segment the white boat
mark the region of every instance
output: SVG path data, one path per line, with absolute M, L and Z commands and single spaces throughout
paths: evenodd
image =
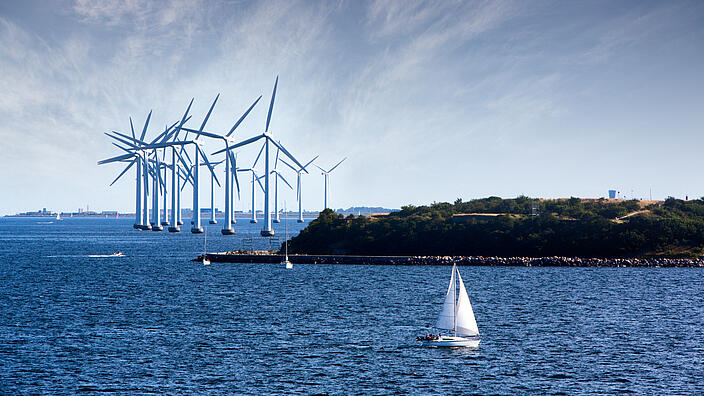
M 60 221 L 63 220 L 60 215 L 60 213 L 57 213 L 56 217 L 56 221 Z
M 434 327 L 438 329 L 451 331 L 451 335 L 430 335 L 422 336 L 417 338 L 424 346 L 439 347 L 465 347 L 478 348 L 480 341 L 479 336 L 479 332 L 473 310 L 463 282 L 457 266 L 453 265 L 450 282 L 443 306 L 442 310 Z
M 125 257 L 125 255 L 121 252 L 119 251 L 115 252 L 115 253 L 107 255 L 97 255 L 99 254 L 88 255 L 88 257 L 95 258 L 101 258 L 120 257 Z

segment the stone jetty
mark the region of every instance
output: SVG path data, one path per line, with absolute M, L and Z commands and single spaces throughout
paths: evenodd
M 289 260 L 294 264 L 332 264 L 355 265 L 448 265 L 455 264 L 463 266 L 513 266 L 536 267 L 704 267 L 704 259 L 668 258 L 590 258 L 568 257 L 500 257 L 466 256 L 369 256 L 347 255 L 289 255 Z M 282 256 L 277 254 L 245 254 L 230 252 L 224 253 L 207 253 L 207 257 L 212 262 L 247 263 L 267 263 L 274 264 L 282 262 Z M 200 256 L 193 261 L 200 261 L 203 256 Z

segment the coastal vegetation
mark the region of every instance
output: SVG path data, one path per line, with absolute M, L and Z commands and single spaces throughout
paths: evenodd
M 436 203 L 426 206 L 405 206 L 399 211 L 381 216 L 344 216 L 327 209 L 289 242 L 289 252 L 305 254 L 493 256 L 504 257 L 534 257 L 557 256 L 592 257 L 701 257 L 704 252 L 704 199 L 685 201 L 672 198 L 662 201 L 587 199 L 571 198 L 567 199 L 545 200 L 521 196 L 514 199 L 491 197 L 464 202 L 460 198 L 453 203 Z

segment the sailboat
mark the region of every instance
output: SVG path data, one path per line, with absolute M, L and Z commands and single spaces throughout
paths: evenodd
M 288 269 L 292 269 L 293 265 L 289 260 L 287 252 L 288 239 L 287 228 L 287 224 L 285 216 L 286 210 L 284 204 L 284 214 L 285 234 L 285 254 L 284 259 L 282 263 L 285 264 L 285 268 Z
M 451 331 L 452 335 L 428 335 L 417 338 L 424 346 L 443 347 L 465 347 L 478 348 L 480 341 L 479 336 L 479 332 L 473 310 L 463 282 L 457 266 L 453 264 L 452 272 L 448 289 L 443 306 L 442 310 L 434 327 L 439 329 Z
M 206 249 L 207 241 L 207 228 L 204 233 L 204 250 L 202 258 L 202 264 L 205 265 L 209 265 L 212 263 L 211 262 L 207 257 Z
M 57 212 L 56 219 L 56 221 L 60 221 L 63 220 L 60 215 L 61 214 Z

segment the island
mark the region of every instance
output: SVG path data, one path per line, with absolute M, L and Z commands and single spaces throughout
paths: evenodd
M 661 201 L 649 201 L 606 199 L 539 199 L 520 196 L 513 199 L 494 197 L 473 200 L 465 202 L 459 199 L 452 203 L 435 203 L 425 206 L 405 206 L 399 211 L 377 216 L 344 216 L 327 209 L 289 242 L 289 253 L 316 255 L 419 256 L 561 257 L 594 258 L 700 258 L 704 250 L 704 199 L 686 201 L 672 198 Z

